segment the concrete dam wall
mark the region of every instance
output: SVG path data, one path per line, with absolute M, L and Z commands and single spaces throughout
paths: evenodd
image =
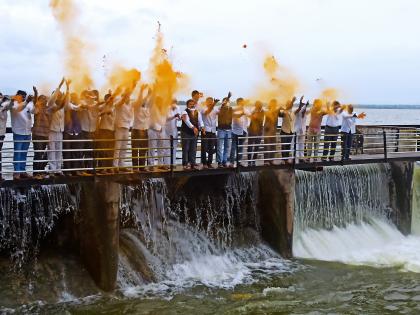
M 383 218 L 394 224 L 404 233 L 410 233 L 413 197 L 413 164 L 406 163 L 324 168 L 321 172 L 308 172 L 288 170 L 267 170 L 256 172 L 221 175 L 146 180 L 136 185 L 126 185 L 99 181 L 94 184 L 82 184 L 67 186 L 36 187 L 25 190 L 1 189 L 0 194 L 0 251 L 3 256 L 12 258 L 12 263 L 18 270 L 45 248 L 55 247 L 75 252 L 100 289 L 108 291 L 129 284 L 142 284 L 165 280 L 170 281 L 187 281 L 202 272 L 217 272 L 241 261 L 249 266 L 266 259 L 292 257 L 293 243 L 306 229 L 327 228 L 368 221 L 373 217 Z M 234 283 L 234 279 L 226 278 L 226 284 Z

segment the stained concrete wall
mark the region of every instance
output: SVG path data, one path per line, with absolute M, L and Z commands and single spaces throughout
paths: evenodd
M 82 184 L 80 218 L 80 252 L 82 260 L 85 266 L 98 286 L 101 290 L 110 291 L 115 290 L 118 267 L 119 235 L 119 205 L 120 185 L 112 182 L 99 182 Z
M 412 202 L 413 196 L 413 186 L 414 162 L 390 162 L 392 179 L 391 182 L 390 192 L 391 205 L 394 211 L 394 215 L 393 220 L 402 233 L 406 234 L 406 235 L 411 233 Z
M 294 204 L 295 174 L 293 170 L 266 170 L 259 173 L 259 208 L 261 219 L 262 236 L 267 243 L 284 257 L 292 257 L 293 226 Z

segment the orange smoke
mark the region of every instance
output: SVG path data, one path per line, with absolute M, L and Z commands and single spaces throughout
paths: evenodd
M 63 35 L 64 43 L 65 41 L 64 54 L 64 61 L 66 76 L 72 80 L 72 85 L 73 89 L 80 92 L 80 91 L 93 85 L 93 81 L 88 61 L 86 60 L 86 56 L 91 48 L 86 40 L 81 35 L 83 31 L 77 23 L 78 19 L 78 9 L 72 0 L 50 0 L 50 7 Z
M 188 80 L 185 74 L 176 71 L 168 57 L 166 49 L 163 46 L 163 35 L 158 29 L 156 40 L 156 44 L 151 57 L 149 67 L 152 92 L 153 92 L 153 102 L 151 110 L 151 121 L 162 123 L 165 121 L 173 100 L 176 94 L 187 89 L 188 85 Z
M 132 69 L 127 69 L 119 65 L 115 65 L 108 78 L 108 88 L 115 88 L 120 87 L 126 90 L 130 90 L 134 88 L 136 83 L 141 80 L 141 72 L 134 68 Z
M 340 94 L 338 90 L 334 88 L 325 88 L 321 93 L 320 97 L 324 102 L 329 103 L 334 102 L 332 101 L 338 100 Z
M 257 90 L 257 99 L 267 103 L 271 99 L 277 99 L 281 106 L 283 106 L 294 97 L 299 87 L 299 83 L 297 79 L 284 67 L 280 65 L 277 61 L 274 56 L 267 56 L 264 61 L 264 68 L 266 80 Z

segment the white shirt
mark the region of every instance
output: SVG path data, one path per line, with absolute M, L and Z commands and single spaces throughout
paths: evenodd
M 341 126 L 342 115 L 339 113 L 333 113 L 335 114 L 330 114 L 327 116 L 326 125 L 326 126 L 333 127 L 337 127 Z
M 147 104 L 143 105 L 145 106 L 141 105 L 134 108 L 134 116 L 133 129 L 140 130 L 146 130 L 149 128 L 150 124 L 150 112 L 149 108 Z
M 201 110 L 201 114 L 204 127 L 206 132 L 215 133 L 216 133 L 217 129 L 217 121 L 218 109 L 214 108 L 213 108 L 211 112 L 207 114 L 204 113 L 208 110 L 206 109 Z
M 342 113 L 342 117 L 343 119 L 341 129 L 342 132 L 348 133 L 352 133 L 352 134 L 356 133 L 356 120 L 357 116 L 355 113 L 351 114 L 347 113 Z
M 33 102 L 28 103 L 24 109 L 18 112 L 18 107 L 24 106 L 24 104 L 15 102 L 11 110 L 11 121 L 12 129 L 13 133 L 21 135 L 31 135 L 32 123 L 32 115 L 34 108 Z
M 97 122 L 99 114 L 97 108 L 91 108 L 89 109 L 85 109 L 80 112 L 80 122 L 82 131 L 87 132 L 95 132 L 96 130 Z
M 168 114 L 168 118 L 165 125 L 165 128 L 167 136 L 172 136 L 176 138 L 177 138 L 178 134 L 177 122 L 181 119 L 179 118 L 172 118 L 177 114 L 181 115 L 180 111 L 178 106 L 173 107 L 175 108 L 171 108 Z
M 232 132 L 233 134 L 242 136 L 243 134 L 247 132 L 248 120 L 245 114 L 245 113 L 244 109 L 236 107 L 234 109 L 233 107 L 232 128 Z
M 281 130 L 286 133 L 290 134 L 294 132 L 294 113 L 290 110 L 281 110 L 280 112 L 282 116 L 282 121 Z
M 201 113 L 196 108 L 193 108 L 189 110 L 192 111 L 193 111 L 197 110 L 198 112 L 198 124 L 199 124 L 198 128 L 203 128 L 204 126 L 204 125 Z M 182 116 L 186 115 L 186 118 L 185 123 L 188 127 L 192 129 L 194 127 L 192 123 L 190 121 L 188 113 L 184 110 L 182 113 Z
M 50 127 L 50 131 L 55 132 L 63 132 L 64 130 L 64 108 L 62 108 L 58 110 L 52 110 L 51 114 Z
M 7 119 L 8 117 L 7 110 L 3 111 L 2 109 L 10 104 L 10 101 L 7 101 L 0 105 L 0 136 L 4 136 L 6 132 Z
M 114 131 L 115 127 L 115 109 L 110 110 L 112 111 L 108 111 L 102 114 L 100 117 L 99 129 L 106 130 Z
M 134 115 L 132 103 L 131 101 L 127 101 L 122 104 L 121 105 L 116 107 L 115 126 L 117 128 L 124 128 L 128 129 L 131 127 L 133 120 L 133 115 Z
M 307 116 L 307 111 L 305 111 L 305 113 L 303 113 L 303 109 L 296 114 L 295 115 L 294 124 L 294 128 L 297 135 L 304 135 L 306 134 Z

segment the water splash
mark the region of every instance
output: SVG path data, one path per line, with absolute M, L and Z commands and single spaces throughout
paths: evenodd
M 402 270 L 420 273 L 420 254 L 418 250 L 420 247 L 420 237 L 414 236 L 405 236 L 393 225 L 388 222 L 376 218 L 372 218 L 369 223 L 351 224 L 344 228 L 335 227 L 331 230 L 319 230 L 309 229 L 303 232 L 294 245 L 293 252 L 296 257 L 314 259 L 325 261 L 336 261 L 354 265 L 367 265 L 377 267 L 397 267 Z

